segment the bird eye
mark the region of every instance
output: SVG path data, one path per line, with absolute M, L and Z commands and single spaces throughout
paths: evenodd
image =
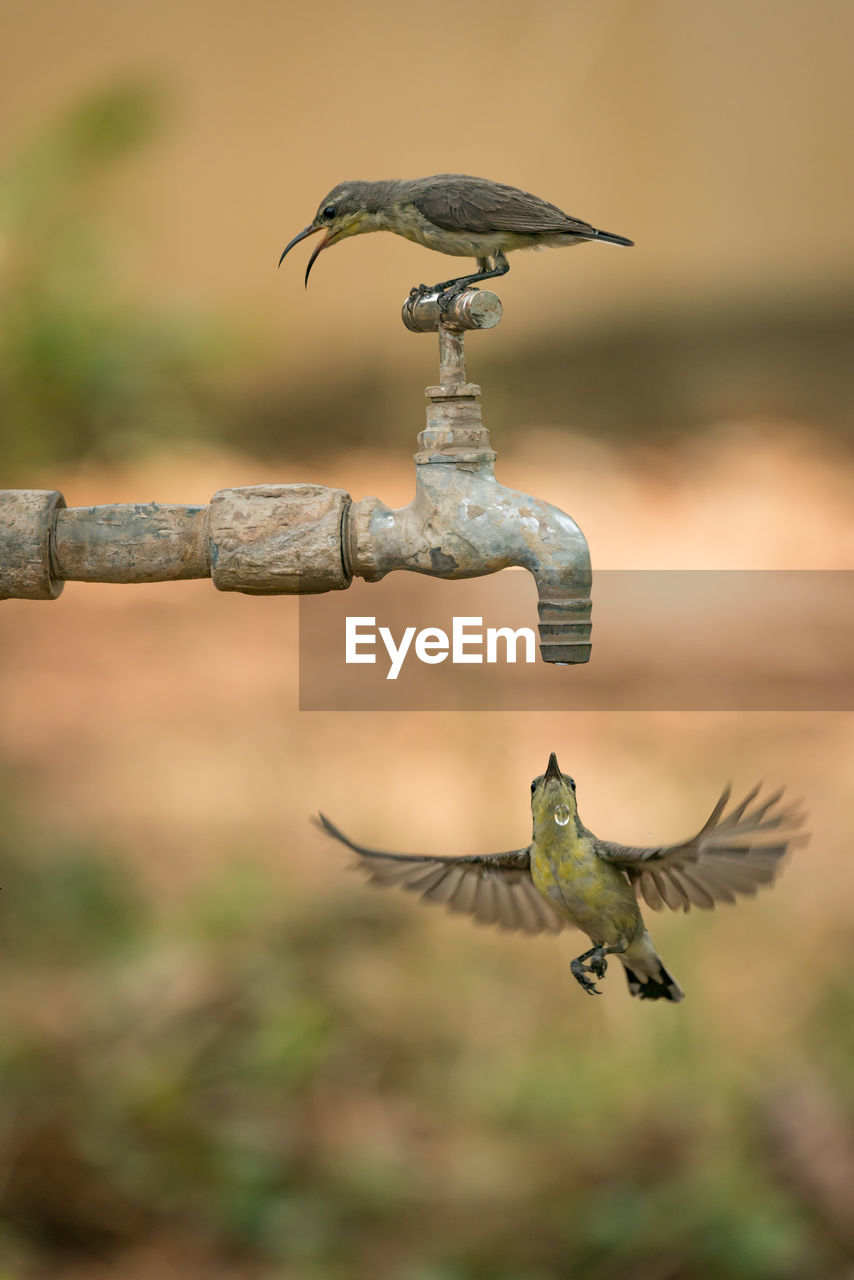
M 334 205 L 330 204 L 325 207 L 323 211 L 323 216 L 330 219 L 334 217 L 336 210 Z
M 573 792 L 575 792 L 576 788 L 576 786 L 575 781 L 571 779 L 570 781 L 570 785 Z
M 533 795 L 536 790 L 537 786 L 537 782 L 535 779 L 531 784 L 531 792 Z

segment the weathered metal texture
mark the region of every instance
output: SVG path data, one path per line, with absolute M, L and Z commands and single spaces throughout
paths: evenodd
M 205 578 L 210 574 L 207 527 L 207 507 L 149 503 L 108 505 L 62 510 L 57 515 L 54 538 L 54 563 L 57 575 L 62 579 L 88 582 L 141 583 Z
M 351 499 L 345 491 L 308 484 L 262 485 L 220 491 L 212 498 L 209 515 L 211 574 L 216 589 L 256 594 L 308 594 L 348 588 L 351 578 L 344 564 L 342 552 L 342 526 Z
M 59 491 L 10 490 L 0 492 L 0 599 L 52 600 L 58 597 L 64 585 L 52 567 L 51 538 L 56 513 L 65 506 L 65 500 Z
M 478 466 L 484 462 L 494 462 L 497 455 L 491 448 L 488 430 L 483 426 L 479 404 L 477 400 L 480 390 L 476 385 L 464 383 L 448 387 L 440 386 L 426 389 L 429 399 L 426 414 L 427 426 L 418 436 L 418 451 L 415 455 L 416 464 L 420 466 L 432 463 L 439 465 Z
M 344 492 L 313 484 L 255 486 L 218 492 L 209 506 L 130 504 L 66 509 L 61 493 L 34 491 L 0 491 L 0 598 L 51 599 L 59 595 L 65 580 L 130 584 L 212 577 L 217 589 L 269 594 L 323 592 L 347 587 L 351 579 L 344 567 L 342 552 L 343 520 L 351 498 Z
M 557 507 L 497 483 L 491 461 L 475 467 L 448 466 L 433 460 L 418 467 L 414 500 L 405 508 L 393 511 L 373 497 L 352 504 L 349 520 L 349 566 L 354 574 L 375 582 L 394 570 L 408 570 L 441 578 L 458 579 L 485 575 L 510 566 L 523 566 L 535 577 L 539 598 L 541 656 L 547 662 L 576 663 L 589 661 L 591 645 L 591 572 L 588 546 L 578 526 Z
M 537 583 L 541 656 L 550 663 L 581 663 L 589 660 L 591 648 L 591 569 L 588 545 L 576 522 L 553 505 L 501 485 L 494 476 L 495 454 L 490 447 L 488 431 L 483 427 L 477 386 L 467 383 L 462 335 L 449 333 L 439 326 L 441 386 L 428 388 L 427 427 L 419 436 L 415 496 L 409 506 L 393 511 L 373 497 L 352 504 L 348 520 L 347 565 L 354 574 L 374 582 L 395 570 L 406 570 L 451 579 L 482 576 L 513 565 L 528 568 Z
M 439 347 L 439 388 L 427 388 L 427 395 L 432 397 L 437 393 L 447 396 L 467 385 L 467 374 L 465 357 L 464 336 L 461 331 L 441 325 L 438 327 Z M 473 384 L 475 394 L 479 394 L 479 388 Z
M 490 291 L 471 287 L 452 297 L 444 310 L 440 308 L 438 292 L 424 294 L 414 290 L 403 304 L 402 315 L 405 326 L 413 332 L 434 332 L 443 325 L 446 329 L 465 330 L 488 329 L 498 324 L 504 312 L 499 297 Z

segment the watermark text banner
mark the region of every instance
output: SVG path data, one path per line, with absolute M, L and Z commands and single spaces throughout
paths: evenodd
M 854 571 L 805 571 L 596 571 L 593 583 L 593 645 L 589 664 L 550 666 L 539 657 L 536 588 L 526 572 L 510 570 L 485 578 L 450 583 L 415 574 L 395 573 L 373 586 L 357 580 L 348 590 L 300 598 L 300 707 L 305 710 L 562 710 L 854 710 Z

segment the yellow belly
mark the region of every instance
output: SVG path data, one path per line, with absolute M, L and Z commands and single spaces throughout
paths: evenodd
M 594 942 L 615 946 L 628 945 L 643 928 L 641 917 L 635 896 L 624 874 L 587 849 L 560 847 L 545 850 L 535 842 L 531 851 L 531 874 L 536 887 L 558 912 L 590 936 Z

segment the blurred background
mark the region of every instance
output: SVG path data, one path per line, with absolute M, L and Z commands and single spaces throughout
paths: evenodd
M 2 1280 L 179 1277 L 317 1280 L 497 1280 L 853 1276 L 854 1028 L 851 834 L 852 716 L 844 714 L 297 713 L 297 601 L 218 596 L 207 582 L 135 587 L 69 585 L 58 603 L 0 606 L 0 1273 Z M 512 258 L 501 327 L 467 344 L 505 482 L 563 506 L 585 530 L 599 568 L 854 568 L 852 428 L 854 11 L 844 0 L 721 0 L 711 8 L 672 0 L 395 5 L 379 0 L 314 8 L 256 0 L 118 5 L 102 0 L 0 0 L 0 487 L 61 488 L 69 505 L 136 500 L 204 502 L 221 486 L 306 479 L 406 503 L 424 385 L 435 378 L 434 340 L 405 332 L 398 310 L 411 284 L 448 275 L 446 261 L 392 236 L 363 237 L 322 256 L 304 293 L 299 249 L 276 271 L 277 256 L 338 180 L 462 170 L 517 184 L 638 243 L 631 252 L 598 247 Z M 583 819 L 602 836 L 638 844 L 677 838 L 699 827 L 727 778 L 745 789 L 761 776 L 806 797 L 813 837 L 769 894 L 708 916 L 653 917 L 650 928 L 688 996 L 678 1008 L 633 1002 L 613 970 L 600 1000 L 586 999 L 568 973 L 581 940 L 504 937 L 363 885 L 307 822 L 320 806 L 355 837 L 389 847 L 473 853 L 527 842 L 529 783 L 553 749 L 577 778 Z

